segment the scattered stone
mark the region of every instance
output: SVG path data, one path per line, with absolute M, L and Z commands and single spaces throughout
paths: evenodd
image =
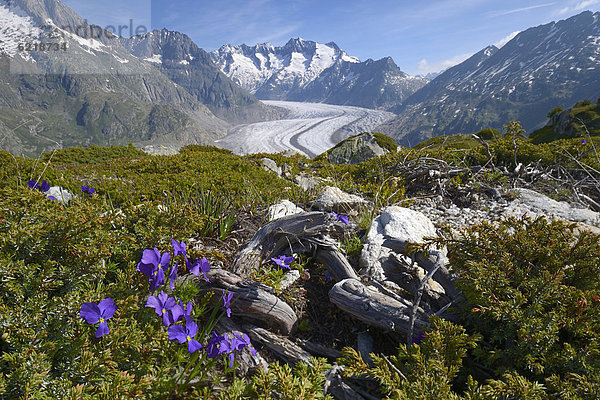
M 358 215 L 357 209 L 370 204 L 365 200 L 358 196 L 346 193 L 334 186 L 327 186 L 316 200 L 312 202 L 312 207 L 321 211 L 333 211 L 340 213 L 351 215 Z
M 273 172 L 279 176 L 283 175 L 282 174 L 282 169 L 276 165 L 275 161 L 274 161 L 268 158 L 264 158 L 260 161 L 262 161 L 262 165 L 265 170 Z
M 174 155 L 179 153 L 179 148 L 171 146 L 159 145 L 147 145 L 143 147 L 142 146 L 142 151 L 150 155 L 161 155 L 165 156 Z
M 304 212 L 304 210 L 288 200 L 283 200 L 276 204 L 269 207 L 269 222 L 279 218 Z
M 300 272 L 297 270 L 289 270 L 285 275 L 280 284 L 280 290 L 284 290 L 286 289 L 297 281 L 300 277 Z
M 59 186 L 53 186 L 45 193 L 47 197 L 52 196 L 58 201 L 62 203 L 67 203 L 71 201 L 74 196 L 71 192 Z

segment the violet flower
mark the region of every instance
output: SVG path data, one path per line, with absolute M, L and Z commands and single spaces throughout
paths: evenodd
M 96 192 L 95 189 L 90 186 L 85 185 L 81 185 L 81 188 L 82 192 L 86 193 L 90 195 L 92 195 Z
M 137 270 L 148 276 L 152 283 L 150 289 L 152 291 L 161 286 L 164 282 L 165 277 L 163 269 L 169 265 L 171 257 L 169 253 L 165 253 L 161 254 L 157 248 L 152 249 L 144 249 L 141 261 L 137 264 Z
M 209 272 L 211 267 L 206 258 L 203 258 L 199 260 L 196 260 L 190 269 L 190 272 L 197 276 L 202 272 L 203 275 L 205 280 L 210 283 L 210 281 L 206 274 L 207 273 Z
M 40 183 L 35 180 L 31 180 L 27 182 L 27 185 L 32 189 L 37 189 L 43 192 L 47 192 L 50 188 L 50 185 L 44 180 Z
M 271 258 L 271 262 L 272 261 L 282 269 L 284 269 L 291 270 L 290 265 L 294 258 L 295 257 L 291 256 L 280 255 L 279 257 L 275 258 Z
M 174 282 L 176 281 L 178 274 L 178 270 L 179 262 L 175 262 L 171 268 L 169 274 L 169 284 L 172 291 L 176 288 L 175 287 Z
M 335 220 L 333 221 L 339 221 L 345 224 L 346 225 L 350 225 L 348 217 L 349 216 L 338 214 L 337 213 L 332 211 L 332 215 L 333 213 Z
M 174 305 L 171 309 L 171 314 L 173 318 L 173 323 L 177 322 L 177 321 L 183 317 L 191 319 L 191 312 L 193 308 L 191 301 L 188 302 L 186 307 L 185 307 L 181 304 L 181 300 L 179 300 L 177 304 Z
M 197 324 L 190 318 L 186 318 L 185 327 L 181 325 L 171 325 L 168 329 L 169 340 L 176 340 L 182 344 L 187 342 L 188 346 L 188 352 L 193 353 L 198 350 L 202 349 L 202 345 L 198 341 L 193 338 L 197 334 L 198 328 Z
M 225 308 L 226 310 L 227 317 L 231 318 L 231 314 L 230 303 L 233 297 L 233 293 L 231 292 L 226 293 L 224 289 L 222 298 L 223 304 L 220 308 Z
M 230 343 L 225 335 L 219 335 L 213 330 L 212 336 L 208 343 L 207 348 L 207 356 L 210 358 L 215 358 L 219 355 L 230 351 Z
M 97 338 L 109 333 L 109 330 L 107 322 L 114 314 L 117 308 L 116 304 L 112 298 L 107 298 L 102 300 L 98 304 L 92 303 L 83 303 L 80 312 L 80 317 L 90 324 L 94 324 L 99 323 L 99 326 L 95 333 Z
M 154 308 L 155 311 L 158 316 L 162 316 L 164 326 L 168 326 L 176 321 L 174 317 L 171 312 L 176 304 L 176 300 L 172 297 L 170 297 L 162 291 L 158 296 L 149 296 L 147 300 L 146 307 Z

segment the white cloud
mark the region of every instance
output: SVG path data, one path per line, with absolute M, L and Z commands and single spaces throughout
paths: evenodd
M 540 4 L 532 6 L 520 8 L 510 10 L 498 11 L 491 12 L 489 15 L 493 17 L 503 16 L 507 15 L 521 12 L 539 8 L 551 6 L 555 4 L 555 2 L 551 2 L 553 3 L 548 3 Z M 590 0 L 593 1 L 598 1 L 596 0 Z
M 574 10 L 579 11 L 587 9 L 589 6 L 594 5 L 600 3 L 600 0 L 586 0 L 578 3 L 574 8 Z
M 569 12 L 570 8 L 569 7 L 565 7 L 561 9 L 558 12 L 558 14 L 567 14 L 565 13 Z
M 499 48 L 501 48 L 502 47 L 511 40 L 522 31 L 514 31 L 497 42 L 493 45 Z
M 417 70 L 419 74 L 424 75 L 431 73 L 440 72 L 460 63 L 464 61 L 473 55 L 473 53 L 465 53 L 439 62 L 435 62 L 431 63 L 425 59 L 423 59 L 419 62 L 417 66 Z

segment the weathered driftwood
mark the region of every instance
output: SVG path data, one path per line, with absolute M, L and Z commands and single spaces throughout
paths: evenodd
M 279 358 L 291 365 L 293 365 L 299 362 L 304 362 L 311 366 L 313 365 L 310 360 L 311 354 L 305 351 L 287 338 L 277 335 L 265 329 L 254 326 L 250 324 L 244 324 L 243 329 L 250 337 L 253 342 L 258 342 L 268 349 Z
M 365 285 L 361 282 L 355 279 L 350 278 L 337 283 L 329 292 L 329 297 L 332 303 L 336 304 L 339 308 L 356 318 L 372 326 L 400 332 L 406 334 L 410 329 L 409 325 L 410 319 L 409 315 L 411 308 L 392 297 L 384 294 L 371 287 Z M 414 323 L 415 327 L 419 329 L 423 329 L 428 326 L 426 314 L 418 313 Z
M 411 344 L 413 339 L 414 325 L 415 320 L 418 308 L 421 302 L 421 301 L 425 287 L 428 285 L 429 281 L 438 270 L 445 265 L 445 257 L 440 250 L 434 250 L 429 252 L 428 260 L 430 259 L 429 257 L 435 257 L 436 261 L 427 274 L 421 281 L 419 286 L 417 289 L 413 303 L 410 313 L 409 327 L 409 331 L 407 333 L 407 343 Z
M 344 230 L 342 226 L 334 221 L 332 214 L 321 212 L 306 212 L 276 219 L 261 228 L 244 249 L 242 249 L 235 261 L 232 270 L 238 275 L 245 277 L 253 270 L 257 270 L 262 261 L 282 254 L 303 253 L 309 253 L 315 256 L 317 260 L 325 265 L 336 281 L 348 278 L 357 278 L 356 273 L 329 235 Z
M 244 280 L 232 272 L 217 268 L 213 268 L 206 274 L 210 280 L 212 285 L 230 292 L 235 293 L 231 305 L 232 315 L 250 319 L 256 322 L 260 322 L 265 325 L 274 328 L 284 334 L 289 336 L 298 318 L 292 308 L 284 301 L 269 291 L 271 289 L 267 286 L 251 280 Z M 187 275 L 188 279 L 193 279 L 199 286 L 206 286 L 209 284 L 201 277 L 196 277 L 192 275 Z

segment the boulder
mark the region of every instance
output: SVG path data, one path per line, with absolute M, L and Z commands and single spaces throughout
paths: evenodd
M 365 132 L 347 139 L 341 142 L 336 146 L 327 152 L 327 157 L 328 161 L 334 164 L 357 164 L 362 162 L 385 154 L 389 152 L 389 150 L 383 147 L 378 143 L 377 139 L 373 133 Z
M 334 186 L 326 186 L 323 190 L 319 197 L 311 204 L 313 208 L 322 211 L 334 211 L 338 213 L 351 214 L 357 214 L 357 209 L 362 206 L 366 206 L 370 203 L 364 199 L 358 196 L 346 193 Z
M 420 212 L 396 206 L 392 206 L 384 209 L 382 213 L 373 220 L 372 224 L 360 257 L 361 275 L 366 275 L 371 279 L 382 283 L 387 287 L 402 295 L 409 295 L 415 292 L 420 283 L 425 277 L 434 263 L 426 257 L 415 257 L 416 262 L 411 258 L 404 255 L 407 243 L 422 243 L 424 238 L 437 236 L 435 227 L 429 218 Z M 428 303 L 434 308 L 440 308 L 454 297 L 455 293 L 452 289 L 452 283 L 447 269 L 443 266 L 425 285 L 425 295 Z M 446 264 L 445 250 L 433 250 L 443 259 L 441 263 Z
M 276 165 L 275 161 L 274 161 L 268 158 L 264 158 L 260 161 L 262 161 L 262 165 L 265 170 L 274 172 L 275 173 L 279 176 L 283 175 L 282 174 L 282 169 Z
M 501 213 L 506 217 L 511 216 L 519 218 L 525 214 L 530 217 L 535 218 L 539 216 L 544 216 L 550 219 L 558 219 L 586 224 L 591 226 L 600 227 L 600 213 L 587 209 L 575 207 L 566 202 L 560 202 L 532 190 L 522 188 L 518 190 L 518 197 L 509 204 Z

